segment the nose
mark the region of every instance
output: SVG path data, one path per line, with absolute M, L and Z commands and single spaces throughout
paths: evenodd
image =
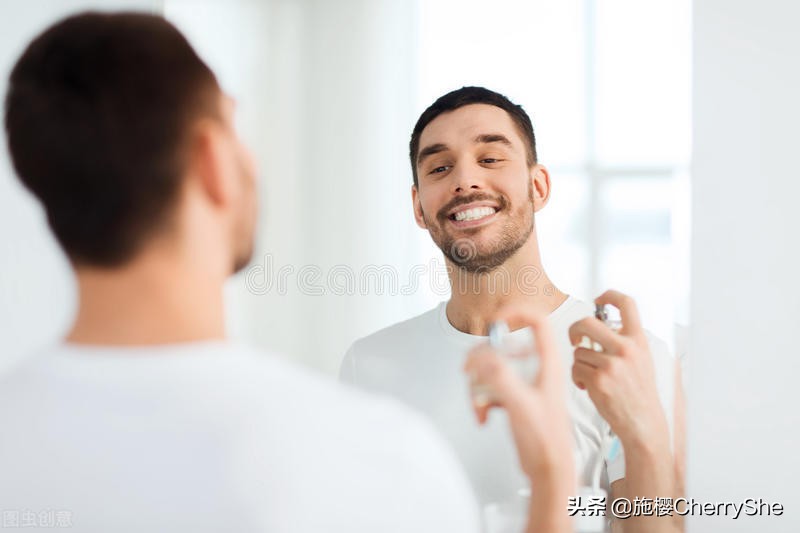
M 472 169 L 467 166 L 462 164 L 455 167 L 451 173 L 452 183 L 452 192 L 455 194 L 461 194 L 477 190 L 481 190 L 483 186 L 478 169 Z

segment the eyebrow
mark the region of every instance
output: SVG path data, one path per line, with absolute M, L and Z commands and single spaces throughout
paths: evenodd
M 473 139 L 474 143 L 479 144 L 500 143 L 512 148 L 513 146 L 511 142 L 505 135 L 493 133 L 494 134 L 480 134 Z M 420 165 L 427 157 L 450 149 L 446 144 L 441 143 L 437 143 L 428 146 L 420 150 L 417 160 L 417 165 Z
M 510 140 L 502 134 L 483 134 L 479 135 L 475 138 L 473 142 L 480 144 L 496 143 L 500 143 L 508 146 L 509 147 L 513 146 Z
M 437 143 L 428 146 L 420 150 L 419 154 L 417 158 L 417 165 L 420 165 L 424 160 L 426 158 L 437 153 L 448 150 L 448 146 L 442 143 Z

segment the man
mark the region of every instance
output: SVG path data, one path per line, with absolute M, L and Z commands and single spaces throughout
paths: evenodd
M 177 30 L 163 19 L 142 14 L 88 14 L 71 17 L 49 28 L 30 44 L 11 72 L 4 123 L 13 164 L 24 185 L 42 202 L 51 228 L 74 268 L 79 294 L 78 314 L 64 341 L 29 359 L 0 379 L 0 506 L 5 526 L 47 529 L 58 526 L 84 532 L 198 531 L 275 532 L 478 531 L 477 507 L 458 463 L 425 421 L 391 402 L 373 399 L 310 375 L 268 354 L 259 354 L 225 340 L 223 308 L 223 281 L 249 262 L 255 222 L 255 168 L 233 129 L 233 103 L 220 90 L 213 74 Z
M 539 251 L 534 214 L 546 206 L 552 189 L 549 171 L 538 162 L 532 123 L 523 109 L 499 94 L 481 87 L 465 87 L 442 96 L 421 114 L 410 139 L 410 155 L 413 177 L 412 202 L 416 224 L 427 230 L 446 258 L 452 297 L 431 311 L 378 332 L 354 343 L 342 361 L 341 379 L 373 391 L 387 393 L 426 413 L 455 447 L 469 475 L 481 503 L 508 502 L 527 489 L 527 478 L 520 469 L 502 412 L 486 421 L 486 409 L 479 411 L 480 425 L 463 401 L 467 388 L 466 378 L 460 371 L 467 350 L 485 339 L 491 319 L 501 306 L 512 305 L 549 315 L 565 368 L 573 366 L 573 346 L 568 331 L 571 325 L 593 315 L 594 307 L 567 295 L 553 285 L 544 270 Z M 603 485 L 611 484 L 612 494 L 624 495 L 625 455 L 620 453 L 606 461 L 610 429 L 587 392 L 579 389 L 565 371 L 575 444 L 579 478 L 583 484 L 591 484 L 595 467 L 603 464 Z M 663 343 L 647 337 L 657 380 L 657 394 L 647 396 L 646 412 L 666 411 L 666 420 L 671 420 L 673 365 Z M 594 384 L 593 378 L 582 384 L 582 389 Z M 621 402 L 635 402 L 639 399 L 622 397 Z

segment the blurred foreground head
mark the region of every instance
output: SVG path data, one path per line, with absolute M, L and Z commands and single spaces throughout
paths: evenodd
M 250 260 L 255 222 L 255 173 L 251 159 L 233 128 L 233 102 L 223 94 L 214 75 L 176 28 L 159 16 L 132 13 L 82 13 L 54 24 L 31 42 L 12 70 L 5 105 L 5 125 L 12 162 L 23 184 L 43 203 L 51 230 L 75 267 L 115 268 L 127 265 L 154 248 L 200 255 L 212 254 L 226 274 L 239 270 Z

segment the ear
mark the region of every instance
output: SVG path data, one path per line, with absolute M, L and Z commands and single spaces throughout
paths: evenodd
M 532 183 L 534 207 L 534 212 L 536 212 L 543 208 L 547 203 L 549 199 L 551 188 L 550 178 L 549 173 L 544 166 L 537 164 L 531 168 L 530 177 Z
M 194 179 L 195 184 L 211 204 L 218 207 L 229 204 L 234 193 L 228 170 L 230 159 L 226 149 L 226 140 L 220 126 L 210 120 L 201 120 L 195 125 L 188 153 L 188 172 L 190 177 Z
M 412 195 L 412 201 L 414 213 L 415 220 L 418 226 L 423 229 L 428 229 L 424 219 L 421 203 L 418 190 L 417 185 L 412 185 L 411 191 Z

